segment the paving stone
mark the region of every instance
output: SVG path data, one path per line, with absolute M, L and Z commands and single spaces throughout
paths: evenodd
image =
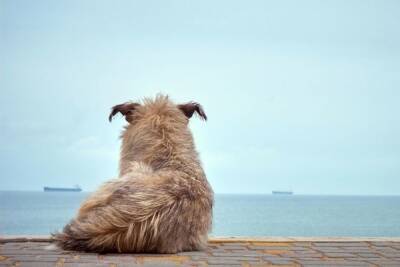
M 239 252 L 235 251 L 234 255 L 239 255 L 248 256 L 252 255 L 250 256 L 261 256 L 263 255 L 262 251 L 256 251 L 248 250 L 246 251 L 241 251 Z
M 290 250 L 295 251 L 308 251 L 313 249 L 310 247 L 296 246 L 294 246 L 290 248 Z
M 353 253 L 371 253 L 375 251 L 369 248 L 346 248 L 341 250 L 344 252 L 351 251 Z
M 378 254 L 372 253 L 368 253 L 360 252 L 362 253 L 356 252 L 355 253 L 355 254 L 363 258 L 380 258 L 382 257 Z
M 250 255 L 251 256 L 234 255 L 235 256 L 229 255 L 224 255 L 220 254 L 222 255 L 213 255 L 216 256 L 219 258 L 227 259 L 228 258 L 233 260 L 242 261 L 259 261 L 263 258 L 262 257 L 258 257 Z
M 237 259 L 236 259 L 229 257 L 210 257 L 207 259 L 207 263 L 210 265 L 241 265 L 241 262 Z
M 379 242 L 373 241 L 368 243 L 370 243 L 370 244 L 375 246 L 382 247 L 392 246 L 392 245 L 396 243 L 390 242 Z
M 125 256 L 127 255 L 122 256 L 115 255 L 111 256 L 101 256 L 99 258 L 98 256 L 99 260 L 107 262 L 112 262 L 116 261 L 121 262 L 136 262 L 136 260 L 134 256 L 133 255 Z M 82 258 L 76 260 L 78 260 L 78 261 Z
M 304 263 L 300 266 L 307 267 L 360 267 L 365 266 L 363 267 L 372 266 L 365 263 L 358 263 L 360 264 L 354 263 L 314 263 L 316 264 L 310 263 Z M 394 267 L 393 265 L 392 267 Z
M 277 259 L 271 259 L 267 260 L 272 264 L 277 265 L 291 265 L 295 264 L 295 261 L 288 259 L 284 258 L 281 258 Z
M 195 252 L 182 252 L 177 254 L 177 255 L 184 256 L 205 256 L 209 255 L 205 252 L 199 252 L 193 251 Z
M 317 248 L 314 249 L 321 252 L 343 252 L 348 251 L 347 249 L 338 247 L 319 247 Z
M 131 267 L 144 266 L 133 262 L 131 263 L 127 263 L 123 262 L 125 263 L 117 263 L 113 265 L 108 265 L 111 267 Z
M 53 267 L 56 265 L 53 263 L 37 262 L 22 262 L 17 266 L 20 267 Z
M 313 242 L 313 245 L 316 246 L 320 246 L 337 247 L 367 247 L 369 246 L 368 243 L 364 242 Z
M 298 261 L 301 265 L 302 266 L 345 266 L 349 267 L 352 266 L 356 267 L 361 266 L 372 266 L 369 263 L 361 261 L 353 261 L 335 260 L 337 261 L 329 260 L 324 260 L 312 261 L 300 260 Z
M 260 246 L 254 245 L 250 245 L 248 246 L 249 250 L 287 250 L 291 248 L 287 246 Z
M 36 255 L 42 253 L 43 253 L 44 250 L 35 251 L 29 250 L 15 249 L 9 250 L 11 249 L 6 249 L 2 251 L 2 255 Z M 44 252 L 48 255 L 63 255 L 63 252 L 46 251 Z
M 382 261 L 381 261 L 377 262 L 371 263 L 373 262 L 369 263 L 374 265 L 371 266 L 387 267 L 400 267 L 399 262 Z
M 322 252 L 315 250 L 302 250 L 300 251 L 291 251 L 291 253 L 299 255 L 309 255 L 313 254 L 322 255 Z
M 60 266 L 64 267 L 110 267 L 110 264 L 102 263 L 65 263 L 61 265 Z
M 325 256 L 331 258 L 353 258 L 357 257 L 357 255 L 349 253 L 341 252 L 337 253 L 333 252 L 328 252 L 330 253 L 324 253 Z
M 395 263 L 399 264 L 399 260 L 394 259 L 380 258 L 379 259 L 373 258 L 374 259 L 370 258 L 372 259 L 365 259 L 365 261 L 373 263 L 377 263 L 381 262 L 386 263 Z
M 223 253 L 228 252 L 228 250 L 219 248 L 215 249 L 209 249 L 205 252 L 211 253 L 209 252 L 222 252 Z
M 195 255 L 197 256 L 191 256 L 190 258 L 194 261 L 205 261 L 210 257 L 207 255 L 203 256 L 199 256 Z
M 294 258 L 294 259 L 298 258 L 311 259 L 319 259 L 323 257 L 323 255 L 321 254 L 301 254 L 303 255 L 295 254 L 287 254 L 289 255 L 285 255 L 285 257 L 290 258 Z
M 267 255 L 262 257 L 264 261 L 265 260 L 274 259 L 278 259 L 282 258 L 282 257 L 275 255 Z
M 253 267 L 261 267 L 272 266 L 289 267 L 296 267 L 300 266 L 299 264 L 289 265 L 275 265 L 277 264 L 273 265 L 269 264 L 265 262 L 260 262 L 262 263 L 249 263 L 248 265 L 244 264 L 244 266 Z
M 210 265 L 210 263 L 205 266 L 220 267 L 235 266 L 242 266 L 242 264 L 240 263 L 231 263 L 227 262 L 229 263 L 223 263 L 215 264 L 211 263 Z
M 58 260 L 58 257 L 57 259 L 53 259 L 49 260 L 43 259 L 43 260 L 38 257 L 39 256 L 22 255 L 17 255 L 19 256 L 11 257 L 12 260 L 20 262 L 27 262 L 34 261 L 36 262 L 41 261 L 46 262 L 46 261 L 50 262 L 54 262 Z
M 189 262 L 185 262 L 181 265 L 184 267 L 204 267 L 208 266 L 207 262 L 203 261 L 187 261 Z
M 375 252 L 378 254 L 384 257 L 389 258 L 400 258 L 400 253 L 389 253 Z
M 377 249 L 375 250 L 383 252 L 389 252 L 398 253 L 400 252 L 399 250 L 392 247 L 376 247 Z
M 251 251 L 244 251 L 246 252 L 236 253 L 229 253 L 213 252 L 211 256 L 220 256 L 224 257 L 228 256 L 233 257 L 261 257 L 263 254 L 257 252 Z

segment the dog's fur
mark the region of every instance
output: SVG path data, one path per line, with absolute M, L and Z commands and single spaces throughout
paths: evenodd
M 64 227 L 63 232 L 54 235 L 56 244 L 62 248 L 72 250 L 103 252 L 141 252 L 174 253 L 181 251 L 200 250 L 206 246 L 207 234 L 211 227 L 213 199 L 213 193 L 201 166 L 188 125 L 189 118 L 196 112 L 203 119 L 207 118 L 200 105 L 192 102 L 182 105 L 175 105 L 165 96 L 159 95 L 154 100 L 144 99 L 143 104 L 127 103 L 113 107 L 109 120 L 119 112 L 124 115 L 129 123 L 123 132 L 120 160 L 120 173 L 119 178 L 107 182 L 83 203 L 76 218 Z

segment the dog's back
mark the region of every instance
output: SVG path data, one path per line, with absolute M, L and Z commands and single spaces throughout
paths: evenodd
M 119 112 L 123 114 L 129 123 L 122 135 L 122 143 L 120 161 L 120 177 L 106 183 L 82 204 L 78 216 L 65 226 L 63 232 L 54 236 L 58 245 L 65 249 L 104 252 L 114 251 L 121 252 L 147 252 L 174 253 L 179 251 L 198 250 L 206 246 L 208 232 L 211 226 L 213 198 L 213 193 L 201 166 L 188 125 L 188 120 L 195 111 L 202 117 L 206 118 L 201 106 L 195 103 L 190 103 L 183 105 L 175 105 L 162 95 L 153 100 L 145 100 L 143 106 L 134 102 L 115 106 L 110 117 Z

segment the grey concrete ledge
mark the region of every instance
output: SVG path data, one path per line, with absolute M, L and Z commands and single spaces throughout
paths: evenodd
M 3 243 L 13 242 L 17 243 L 22 242 L 50 242 L 53 240 L 52 239 L 50 235 L 0 235 L 0 244 Z
M 400 237 L 250 237 L 228 236 L 221 237 L 209 236 L 209 243 L 222 243 L 253 242 L 319 242 L 400 242 Z M 51 242 L 53 238 L 49 235 L 0 235 L 0 243 L 6 243 L 13 242 L 17 243 L 22 242 Z
M 230 237 L 209 237 L 209 242 L 225 242 L 223 243 L 232 242 L 371 242 L 375 241 L 394 242 L 400 242 L 400 237 L 317 237 L 273 237 L 237 237 L 234 236 Z

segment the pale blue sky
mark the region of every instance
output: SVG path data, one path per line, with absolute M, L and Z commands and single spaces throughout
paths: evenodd
M 0 0 L 0 171 L 0 190 L 40 190 L 43 185 L 55 186 L 79 184 L 89 192 L 117 174 L 120 131 L 125 121 L 118 119 L 111 124 L 106 120 L 110 107 L 130 99 L 135 100 L 161 92 L 167 93 L 178 102 L 193 100 L 202 103 L 210 120 L 206 123 L 193 119 L 191 125 L 204 167 L 211 183 L 217 193 L 267 193 L 277 189 L 292 190 L 300 194 L 400 194 L 400 1 L 119 1 L 30 1 Z

